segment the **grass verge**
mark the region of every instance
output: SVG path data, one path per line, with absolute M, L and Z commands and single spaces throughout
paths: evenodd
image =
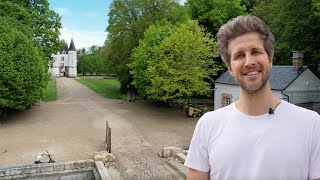
M 56 83 L 56 79 L 55 78 L 51 78 L 48 83 L 45 93 L 45 95 L 42 100 L 42 101 L 46 102 L 53 101 L 57 100 Z
M 98 93 L 107 98 L 112 99 L 122 99 L 124 95 L 123 96 L 120 92 L 120 83 L 115 79 L 77 79 L 77 81 L 86 86 L 92 90 Z

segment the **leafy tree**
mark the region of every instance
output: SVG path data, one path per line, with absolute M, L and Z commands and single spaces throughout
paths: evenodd
M 32 27 L 32 19 L 31 15 L 25 8 L 12 3 L 8 1 L 1 2 L 0 0 L 0 16 L 5 16 L 9 17 L 14 18 L 19 21 L 23 24 L 29 27 Z M 30 33 L 32 32 L 30 31 L 29 31 Z
M 85 54 L 81 55 L 78 59 L 77 66 L 78 72 L 84 74 L 82 75 L 86 75 L 88 73 L 92 74 L 94 73 L 98 74 L 105 73 L 105 64 L 104 64 L 102 56 L 96 52 L 97 53 Z
M 311 70 L 316 71 L 319 65 L 320 59 L 319 51 L 320 51 L 320 31 L 320 19 L 316 14 L 320 12 L 317 6 L 320 1 L 310 0 L 303 0 L 299 1 L 295 0 L 271 0 L 267 1 L 260 1 L 254 9 L 254 14 L 262 18 L 270 27 L 277 40 L 275 51 L 274 64 L 283 64 L 287 65 L 291 63 L 292 50 L 304 50 L 304 63 L 309 66 Z
M 243 15 L 245 11 L 244 7 L 240 5 L 240 1 L 238 0 L 187 0 L 187 5 L 191 14 L 192 18 L 198 20 L 199 24 L 205 27 L 211 34 L 216 35 L 221 25 L 228 21 L 230 19 L 239 15 Z
M 133 69 L 132 72 L 135 78 L 134 83 L 138 84 L 139 89 L 147 80 L 146 87 L 142 88 L 149 98 L 162 101 L 170 101 L 185 102 L 195 95 L 210 95 L 211 91 L 210 84 L 205 81 L 205 79 L 210 78 L 210 75 L 214 74 L 219 70 L 219 66 L 217 66 L 211 58 L 218 56 L 214 40 L 209 38 L 212 35 L 205 33 L 203 28 L 199 27 L 196 21 L 189 20 L 175 29 L 170 29 L 169 25 L 164 27 L 158 26 L 150 27 L 146 34 L 146 38 L 140 44 L 133 55 L 134 62 L 130 65 Z M 142 48 L 147 46 L 148 44 L 153 45 L 143 52 Z M 138 73 L 138 71 L 146 69 L 146 74 Z M 151 37 L 153 33 L 155 37 Z
M 45 70 L 45 65 L 37 45 L 33 38 L 31 29 L 14 18 L 0 16 L 0 67 L 0 114 L 5 109 L 11 109 L 22 110 L 36 103 L 43 95 L 48 78 L 48 74 Z
M 162 41 L 166 38 L 170 36 L 174 31 L 175 27 L 169 23 L 163 23 L 165 24 L 159 23 L 155 25 L 151 25 L 148 29 L 144 34 L 144 39 L 139 42 L 139 46 L 134 49 L 131 57 L 132 63 L 128 66 L 132 69 L 131 73 L 133 76 L 133 84 L 138 91 L 140 95 L 147 97 L 147 92 L 146 88 L 151 86 L 151 80 L 147 74 L 147 70 L 150 66 L 151 62 L 158 58 L 160 55 L 160 51 L 159 47 Z
M 118 75 L 118 78 L 121 83 L 121 87 L 122 91 L 126 90 L 127 85 L 131 83 L 132 79 L 127 64 L 130 64 L 130 58 L 133 48 L 135 48 L 143 37 L 144 31 L 152 24 L 159 20 L 164 19 L 172 23 L 181 22 L 188 18 L 187 12 L 180 4 L 173 0 L 113 0 L 113 1 L 110 7 L 109 18 L 109 24 L 107 28 L 108 34 L 108 38 L 106 42 L 108 46 L 105 59 L 108 67 L 112 67 L 111 72 Z
M 86 48 L 82 48 L 82 49 L 77 50 L 77 53 L 78 57 L 83 55 L 87 53 Z
M 89 49 L 89 53 L 97 53 L 100 47 L 96 45 L 92 45 Z
M 38 45 L 41 50 L 41 54 L 44 58 L 46 64 L 49 65 L 52 59 L 51 55 L 59 51 L 62 45 L 59 39 L 59 34 L 60 34 L 59 30 L 61 27 L 61 18 L 59 15 L 49 8 L 49 4 L 47 0 L 0 0 L 2 2 L 9 2 L 13 4 L 17 5 L 26 9 L 32 18 L 31 25 L 33 32 L 34 38 L 38 43 Z M 18 13 L 21 11 L 16 12 L 12 9 L 7 12 L 11 15 Z M 20 22 L 26 24 L 24 19 L 19 18 Z M 14 17 L 18 17 L 15 14 Z
M 246 12 L 250 14 L 253 10 L 253 9 L 256 4 L 258 0 L 240 0 L 240 5 L 245 7 L 246 11 Z

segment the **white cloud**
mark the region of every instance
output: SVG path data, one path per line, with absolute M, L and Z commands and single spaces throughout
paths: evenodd
M 68 8 L 60 7 L 61 8 L 57 8 L 56 11 L 59 15 L 71 15 L 72 14 L 70 10 Z
M 99 31 L 90 31 L 92 32 L 84 31 L 74 30 L 66 28 L 65 28 L 60 29 L 61 36 L 60 34 L 60 39 L 64 39 L 68 44 L 69 46 L 72 37 L 73 37 L 74 43 L 77 50 L 83 48 L 87 48 L 93 46 L 91 45 L 96 45 L 100 46 L 104 45 L 107 35 L 107 32 Z

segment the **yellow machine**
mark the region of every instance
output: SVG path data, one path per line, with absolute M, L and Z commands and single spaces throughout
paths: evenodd
M 203 113 L 201 109 L 196 108 L 192 107 L 189 106 L 187 110 L 187 116 L 192 117 L 201 117 Z

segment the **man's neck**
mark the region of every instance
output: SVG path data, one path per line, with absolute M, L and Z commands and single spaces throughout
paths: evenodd
M 240 92 L 240 97 L 238 101 L 236 103 L 237 108 L 242 112 L 248 115 L 253 116 L 264 115 L 262 114 L 268 113 L 270 108 L 275 109 L 277 105 L 282 101 L 272 94 L 272 92 L 268 83 L 267 83 L 265 87 L 260 91 L 256 93 L 252 94 L 248 94 L 241 89 Z

